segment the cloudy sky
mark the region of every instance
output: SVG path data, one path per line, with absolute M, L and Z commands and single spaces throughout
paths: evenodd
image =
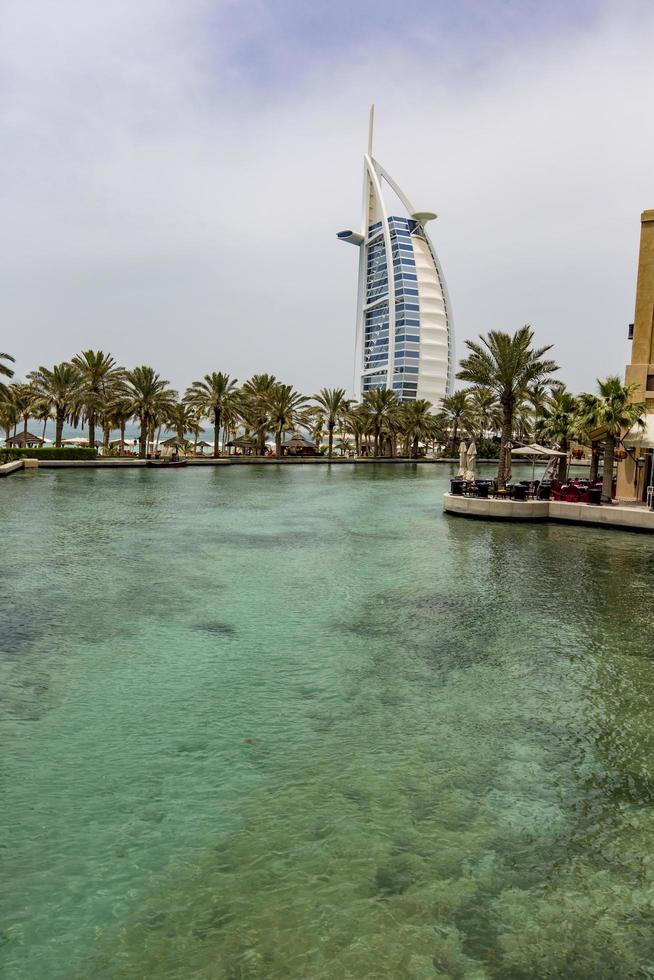
M 242 380 L 254 372 L 269 371 L 310 393 L 321 385 L 351 387 L 357 251 L 335 240 L 335 232 L 358 221 L 369 102 L 377 103 L 375 154 L 418 207 L 440 213 L 431 228 L 452 296 L 459 357 L 466 339 L 493 328 L 512 330 L 530 321 L 542 343 L 554 343 L 562 377 L 575 389 L 593 387 L 595 377 L 622 370 L 630 349 L 625 335 L 633 314 L 640 211 L 654 205 L 654 6 L 649 2 L 576 0 L 174 0 L 4 0 L 0 6 L 0 114 L 3 257 L 0 267 L 0 349 L 16 354 L 19 375 L 89 347 L 110 350 L 123 364 L 151 363 L 178 388 L 209 370 L 224 370 Z

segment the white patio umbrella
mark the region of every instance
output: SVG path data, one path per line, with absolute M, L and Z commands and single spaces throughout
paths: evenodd
M 470 443 L 467 449 L 466 460 L 466 469 L 465 476 L 466 480 L 471 481 L 475 479 L 476 473 L 475 475 L 476 458 L 477 452 L 474 438 Z
M 66 438 L 62 440 L 62 443 L 65 444 L 81 446 L 88 446 L 88 439 L 83 437 L 73 437 L 71 438 Z
M 511 450 L 511 457 L 524 456 L 531 458 L 532 464 L 532 483 L 534 482 L 535 474 L 535 463 L 537 458 L 558 458 L 568 455 L 565 453 L 545 447 L 535 443 L 529 445 L 516 447 Z
M 459 453 L 459 468 L 456 475 L 459 477 L 465 478 L 467 466 L 467 450 L 466 443 L 461 439 Z

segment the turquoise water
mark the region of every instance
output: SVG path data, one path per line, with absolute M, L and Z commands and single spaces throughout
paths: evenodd
M 649 537 L 572 527 L 482 524 L 443 516 L 439 505 L 449 474 L 445 467 L 240 467 L 163 472 L 41 471 L 0 482 L 2 561 L 0 571 L 1 908 L 0 975 L 15 980 L 390 978 L 654 977 L 654 664 L 651 641 L 654 543 Z

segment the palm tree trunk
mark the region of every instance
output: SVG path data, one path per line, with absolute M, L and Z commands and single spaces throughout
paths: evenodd
M 111 429 L 110 425 L 104 424 L 103 427 L 103 447 L 105 450 L 109 450 L 109 445 Z
M 419 443 L 418 435 L 416 434 L 413 439 L 412 450 L 413 450 L 412 454 L 414 459 L 417 458 L 418 450 L 418 441 Z
M 275 440 L 276 454 L 277 458 L 281 458 L 282 433 L 282 427 L 275 431 Z
M 61 409 L 57 409 L 56 414 L 55 437 L 55 448 L 61 448 L 64 419 L 63 411 Z
M 120 451 L 121 457 L 124 453 L 125 431 L 125 423 L 122 419 L 119 424 L 120 434 Z
M 46 428 L 48 419 L 46 416 L 43 421 L 42 438 L 43 442 L 45 442 L 45 438 Z
M 220 455 L 219 441 L 220 425 L 220 411 L 214 407 L 214 440 L 213 457 L 216 458 Z
M 613 481 L 613 471 L 615 444 L 615 438 L 607 434 L 605 442 L 603 466 L 602 503 L 612 503 Z
M 453 425 L 451 437 L 451 445 L 450 447 L 453 452 L 456 445 L 458 432 L 458 419 L 455 419 Z
M 145 418 L 141 418 L 140 421 L 139 446 L 139 455 L 141 459 L 146 457 L 148 437 L 148 423 Z
M 591 457 L 589 478 L 592 483 L 596 482 L 598 477 L 599 463 L 599 449 L 596 442 L 591 442 Z
M 333 452 L 333 442 L 334 428 L 333 424 L 328 426 L 328 456 L 331 460 Z
M 510 448 L 513 426 L 513 402 L 509 400 L 502 403 L 503 417 L 501 435 L 501 443 L 498 470 L 497 478 L 498 484 L 504 486 L 506 483 L 507 475 L 509 471 L 508 461 L 510 457 Z
M 29 415 L 24 415 L 23 418 L 24 426 L 23 430 L 24 444 L 26 444 L 27 440 L 28 425 Z
M 94 448 L 95 446 L 95 412 L 90 412 L 88 419 L 88 439 L 89 447 Z
M 558 478 L 561 483 L 565 482 L 567 475 L 567 469 L 568 461 L 567 456 L 559 457 L 558 464 Z M 560 451 L 567 453 L 568 447 L 568 441 L 566 437 L 562 437 L 560 444 Z

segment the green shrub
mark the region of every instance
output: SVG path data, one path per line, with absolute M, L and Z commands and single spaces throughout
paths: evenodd
M 11 448 L 0 452 L 4 457 L 4 461 L 20 460 L 26 457 L 42 460 L 88 460 L 96 458 L 96 451 L 88 447 L 62 448 L 47 447 L 34 449 L 24 448 Z

